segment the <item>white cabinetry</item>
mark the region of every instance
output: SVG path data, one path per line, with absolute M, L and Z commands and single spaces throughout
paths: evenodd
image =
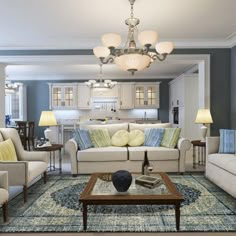
M 85 84 L 79 83 L 78 86 L 78 109 L 91 109 L 91 104 L 90 100 L 91 96 L 91 89 Z
M 170 90 L 169 88 L 170 95 L 169 99 L 170 105 L 170 107 L 175 107 L 184 106 L 185 101 L 184 100 L 184 87 L 185 87 L 184 83 L 184 79 L 182 78 L 180 79 L 176 79 L 170 83 Z
M 49 83 L 49 91 L 50 105 L 50 109 L 75 109 L 77 106 L 77 84 L 75 83 L 67 83 L 69 84 L 63 83 Z
M 159 108 L 159 83 L 136 83 L 135 86 L 135 108 L 141 108 L 145 109 L 152 108 Z
M 91 89 L 91 97 L 94 98 L 105 98 L 118 97 L 118 87 L 116 84 L 114 87 L 110 89 L 108 88 L 99 88 L 99 87 Z
M 120 109 L 133 109 L 134 107 L 134 83 L 120 83 L 119 86 L 119 95 Z
M 199 127 L 195 124 L 195 120 L 198 108 L 198 75 L 192 74 L 188 75 L 184 75 L 175 79 L 169 83 L 169 94 L 170 92 L 169 99 L 170 103 L 169 116 L 170 121 L 173 125 L 173 127 L 177 127 L 181 128 L 181 136 L 187 138 L 191 140 L 198 139 L 199 137 Z M 173 124 L 173 107 L 178 108 L 178 124 Z

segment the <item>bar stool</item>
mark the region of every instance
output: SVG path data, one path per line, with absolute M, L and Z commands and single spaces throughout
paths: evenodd
M 17 130 L 19 134 L 23 148 L 26 150 L 27 150 L 27 121 L 15 121 L 17 128 Z
M 31 150 L 31 146 L 33 151 L 34 147 L 34 137 L 35 139 L 34 135 L 35 123 L 34 121 L 29 121 L 28 120 L 27 125 L 28 130 L 26 140 L 27 140 L 28 148 L 29 152 Z

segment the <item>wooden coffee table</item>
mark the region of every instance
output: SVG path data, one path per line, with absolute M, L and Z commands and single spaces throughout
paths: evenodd
M 182 195 L 178 192 L 175 186 L 170 179 L 166 173 L 158 173 L 162 178 L 162 185 L 151 189 L 135 184 L 135 181 L 133 181 L 127 193 L 118 193 L 114 187 L 111 181 L 111 173 L 93 173 L 88 183 L 80 197 L 80 201 L 83 205 L 83 227 L 85 231 L 87 228 L 87 206 L 90 205 L 175 205 L 176 229 L 179 230 L 180 224 L 180 204 L 184 199 Z M 139 175 L 132 174 L 133 178 Z

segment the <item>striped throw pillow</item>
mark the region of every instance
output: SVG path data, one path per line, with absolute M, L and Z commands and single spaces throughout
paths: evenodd
M 175 148 L 177 144 L 179 137 L 180 136 L 181 128 L 165 128 L 164 134 L 161 144 L 161 146 L 171 148 Z
M 220 140 L 219 153 L 235 153 L 235 130 L 227 129 L 220 129 Z
M 17 158 L 15 148 L 13 143 L 11 139 L 7 139 L 7 140 L 0 142 L 0 161 L 17 161 Z
M 83 150 L 93 147 L 92 140 L 91 142 L 89 131 L 84 129 L 78 129 L 73 132 L 73 136 L 80 150 Z
M 102 129 L 91 129 L 89 130 L 91 139 L 94 146 L 95 147 L 104 147 L 111 146 L 111 139 L 109 134 L 108 129 L 104 128 Z
M 146 128 L 145 131 L 145 139 L 144 146 L 146 146 L 159 147 L 161 144 L 163 138 L 164 132 L 164 128 Z

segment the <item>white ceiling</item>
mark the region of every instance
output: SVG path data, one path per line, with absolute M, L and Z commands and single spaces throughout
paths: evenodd
M 124 22 L 130 15 L 130 6 L 128 0 L 42 0 L 38 1 L 26 0 L 0 0 L 0 50 L 35 49 L 91 49 L 96 46 L 101 44 L 100 39 L 101 35 L 108 32 L 116 32 L 121 34 L 124 42 L 127 34 L 127 28 Z M 139 30 L 152 29 L 157 31 L 159 35 L 159 41 L 169 40 L 174 42 L 176 48 L 195 48 L 224 47 L 229 48 L 236 45 L 236 0 L 136 0 L 134 7 L 134 15 L 142 21 L 139 26 Z M 60 78 L 75 78 L 95 76 L 98 74 L 98 61 L 92 56 L 84 63 L 80 63 L 78 59 L 67 57 L 58 57 L 60 62 L 54 57 L 36 60 L 35 57 L 33 63 L 24 58 L 24 64 L 21 58 L 16 57 L 11 59 L 4 57 L 0 57 L 0 62 L 4 62 L 14 64 L 22 64 L 17 66 L 8 66 L 7 73 L 10 79 L 11 75 L 28 78 L 32 75 L 36 78 L 45 78 L 48 76 Z M 137 77 L 153 78 L 161 77 L 166 78 L 170 76 L 177 76 L 194 65 L 194 64 L 181 62 L 177 63 L 172 60 L 169 62 L 157 62 L 145 71 L 137 73 Z M 104 74 L 108 73 L 107 77 L 122 78 L 128 78 L 129 74 L 120 71 L 113 65 L 108 65 L 104 67 Z

